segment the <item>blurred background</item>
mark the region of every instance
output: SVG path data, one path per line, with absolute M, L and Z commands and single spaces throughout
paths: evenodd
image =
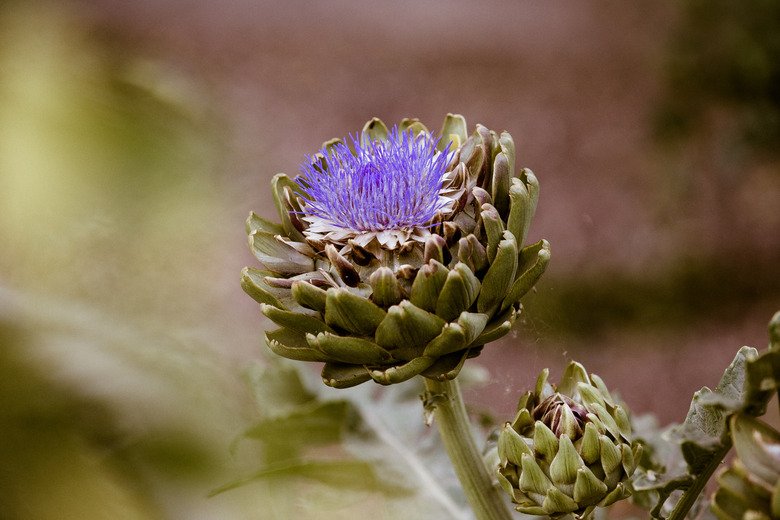
M 780 304 L 780 3 L 684 0 L 545 2 L 434 0 L 371 1 L 172 0 L 125 2 L 114 0 L 0 1 L 0 519 L 185 519 L 358 518 L 368 510 L 377 518 L 457 518 L 425 494 L 376 482 L 365 488 L 364 467 L 339 451 L 351 414 L 338 404 L 357 395 L 349 410 L 390 398 L 371 389 L 348 394 L 317 385 L 317 366 L 298 372 L 269 358 L 260 336 L 268 324 L 237 283 L 241 267 L 254 264 L 242 224 L 250 210 L 275 220 L 268 182 L 277 171 L 295 175 L 300 161 L 327 139 L 354 133 L 374 115 L 391 124 L 412 116 L 437 131 L 448 111 L 514 136 L 519 165 L 535 170 L 542 192 L 530 239 L 551 242 L 553 258 L 515 331 L 477 359 L 491 377 L 467 391 L 466 400 L 487 418 L 511 419 L 517 398 L 546 366 L 556 381 L 569 359 L 578 359 L 620 393 L 635 414 L 655 411 L 662 425 L 683 420 L 693 391 L 714 385 L 741 345 L 765 347 L 767 322 Z M 414 424 L 422 417 L 412 383 L 395 392 L 408 394 Z M 312 443 L 344 471 L 323 472 Z M 210 497 L 212 493 L 250 474 L 256 482 Z M 313 409 L 332 422 L 305 422 Z M 334 474 L 360 476 L 361 483 L 335 479 Z

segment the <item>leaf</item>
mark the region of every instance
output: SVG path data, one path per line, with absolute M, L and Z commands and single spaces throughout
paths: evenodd
M 756 349 L 749 347 L 742 347 L 738 352 L 733 362 L 726 370 L 715 390 L 716 393 L 725 397 L 737 400 L 743 398 L 746 375 L 745 370 L 749 359 L 757 354 Z
M 746 367 L 748 362 L 756 353 L 755 349 L 748 347 L 742 347 L 726 370 L 714 392 L 706 387 L 695 393 L 685 422 L 667 433 L 667 439 L 681 444 L 682 453 L 689 466 L 689 471 L 694 475 L 699 474 L 719 452 L 730 445 L 728 419 L 730 415 L 746 407 L 745 396 Z
M 342 447 L 363 460 L 369 460 L 381 469 L 381 476 L 397 487 L 412 487 L 418 494 L 417 506 L 424 509 L 415 509 L 415 517 L 426 518 L 446 517 L 455 520 L 466 520 L 471 518 L 459 483 L 452 472 L 449 460 L 437 436 L 431 439 L 429 430 L 424 424 L 420 396 L 424 388 L 417 379 L 401 385 L 395 385 L 383 391 L 379 396 L 369 388 L 361 387 L 350 392 L 357 407 L 361 423 L 360 430 L 349 432 Z
M 345 401 L 339 401 L 321 402 L 315 401 L 307 405 L 303 406 L 288 414 L 269 418 L 260 421 L 244 433 L 245 437 L 260 440 L 275 447 L 289 448 L 300 447 L 308 448 L 313 446 L 331 444 L 340 441 L 343 432 L 347 425 L 351 409 L 350 404 Z
M 643 460 L 632 481 L 636 501 L 647 508 L 655 500 L 656 504 L 650 515 L 657 519 L 668 506 L 666 502 L 672 492 L 702 485 L 702 481 L 706 481 L 731 448 L 733 431 L 729 421 L 736 413 L 754 417 L 764 414 L 768 402 L 780 386 L 780 349 L 777 344 L 776 338 L 780 325 L 780 313 L 776 313 L 769 325 L 770 347 L 762 353 L 751 347 L 742 347 L 724 373 L 714 391 L 706 387 L 695 393 L 685 421 L 681 424 L 668 430 L 663 436 L 666 440 L 679 444 L 681 454 L 688 466 L 687 473 L 673 463 L 674 468 L 665 470 L 649 459 Z M 654 449 L 659 445 L 650 438 Z M 675 510 L 674 514 L 686 514 Z
M 343 400 L 332 400 L 334 390 L 324 386 L 317 376 L 299 363 L 289 363 L 281 359 L 276 363 L 251 370 L 249 377 L 263 417 L 248 430 L 244 439 L 259 440 L 266 445 L 266 460 L 259 462 L 256 470 L 213 491 L 213 495 L 251 484 L 262 486 L 272 497 L 280 518 L 299 517 L 308 495 L 319 508 L 319 499 L 325 495 L 336 512 L 352 501 L 365 499 L 365 493 L 371 493 L 371 503 L 392 513 L 392 517 L 434 518 L 444 515 L 455 520 L 471 520 L 471 516 L 461 489 L 442 446 L 425 426 L 419 396 L 423 390 L 418 379 L 386 389 L 359 387 L 338 394 Z
M 284 477 L 302 477 L 318 481 L 324 484 L 341 489 L 353 489 L 375 491 L 378 487 L 378 480 L 371 465 L 365 462 L 350 460 L 306 460 L 294 459 L 269 465 L 253 474 L 220 487 L 210 492 L 208 496 L 211 497 L 263 479 L 270 479 Z
M 269 416 L 288 413 L 296 408 L 303 406 L 311 402 L 316 398 L 315 394 L 307 389 L 298 374 L 298 368 L 291 362 L 277 356 L 273 356 L 264 364 L 257 363 L 248 367 L 245 371 L 244 377 L 253 393 L 256 402 L 261 404 L 264 414 Z
M 780 386 L 780 344 L 777 349 L 771 348 L 750 360 L 746 368 L 746 379 L 745 412 L 754 416 L 759 416 L 765 413 L 767 404 Z
M 765 412 L 767 403 L 777 389 L 780 372 L 780 351 L 768 350 L 760 355 L 756 349 L 749 347 L 742 347 L 731 364 L 726 370 L 714 392 L 705 387 L 695 394 L 685 422 L 669 432 L 669 439 L 681 443 L 684 457 L 691 467 L 691 472 L 696 475 L 710 460 L 713 454 L 730 442 L 728 419 L 735 413 L 744 412 L 754 416 L 761 415 Z

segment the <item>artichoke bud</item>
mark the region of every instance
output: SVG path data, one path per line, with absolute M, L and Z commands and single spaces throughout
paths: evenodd
M 717 476 L 718 488 L 711 498 L 710 507 L 712 511 L 719 520 L 741 520 L 745 519 L 770 520 L 780 518 L 780 433 L 762 422 L 746 414 L 736 414 L 731 419 L 731 432 L 737 457 L 732 466 Z
M 587 419 L 587 411 L 583 406 L 579 405 L 566 396 L 559 393 L 556 393 L 543 400 L 533 411 L 533 417 L 537 420 L 541 420 L 559 439 L 564 433 L 571 439 L 577 440 L 582 436 L 584 424 Z
M 418 120 L 406 120 L 391 128 L 374 117 L 348 145 L 340 139 L 328 140 L 317 153 L 306 157 L 295 180 L 282 173 L 272 178 L 271 191 L 280 222 L 276 223 L 251 214 L 246 224 L 251 250 L 263 268 L 244 268 L 241 279 L 243 289 L 262 306 L 262 313 L 280 328 L 267 333 L 269 347 L 275 353 L 292 359 L 326 363 L 321 374 L 326 385 L 343 388 L 372 380 L 383 385 L 401 382 L 418 375 L 439 380 L 455 377 L 467 358 L 478 356 L 484 345 L 508 333 L 521 309 L 520 300 L 536 283 L 549 262 L 549 244 L 545 241 L 522 247 L 538 195 L 538 183 L 528 169 L 515 172 L 515 147 L 508 132 L 499 134 L 479 125 L 469 137 L 463 116 L 448 114 L 437 138 Z M 550 425 L 574 438 L 576 421 L 563 410 L 550 414 Z
M 632 447 L 630 427 L 625 409 L 612 398 L 601 379 L 587 373 L 582 365 L 571 362 L 557 386 L 549 383 L 547 369 L 540 375 L 534 391 L 528 392 L 521 397 L 514 421 L 505 425 L 499 437 L 498 447 L 500 463 L 498 470 L 499 483 L 511 496 L 517 510 L 527 514 L 548 516 L 558 519 L 571 514 L 578 518 L 586 518 L 598 507 L 607 506 L 630 495 L 626 485 L 641 455 L 639 443 Z

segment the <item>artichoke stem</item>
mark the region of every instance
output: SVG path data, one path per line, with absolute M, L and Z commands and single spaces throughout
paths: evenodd
M 711 477 L 731 449 L 732 444 L 730 437 L 711 459 L 700 474 L 696 475 L 695 479 L 690 488 L 686 489 L 669 516 L 666 520 L 684 520 Z
M 485 464 L 472 435 L 470 424 L 457 380 L 438 381 L 425 378 L 426 389 L 430 396 L 435 396 L 434 405 L 434 415 L 444 446 L 467 498 L 478 520 L 511 520 L 511 515 L 504 498 Z

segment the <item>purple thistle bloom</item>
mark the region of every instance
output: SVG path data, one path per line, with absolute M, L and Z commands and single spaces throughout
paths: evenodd
M 399 132 L 394 126 L 386 140 L 374 140 L 367 134 L 362 146 L 356 137 L 351 136 L 354 152 L 344 143 L 322 148 L 320 157 L 307 156 L 300 169 L 302 175 L 296 179 L 305 202 L 303 213 L 309 221 L 320 219 L 322 224 L 357 232 L 379 232 L 387 230 L 422 228 L 429 226 L 433 217 L 452 201 L 439 195 L 452 155 L 448 145 L 442 153 L 436 149 L 439 140 L 424 132 L 414 137 L 410 131 Z

